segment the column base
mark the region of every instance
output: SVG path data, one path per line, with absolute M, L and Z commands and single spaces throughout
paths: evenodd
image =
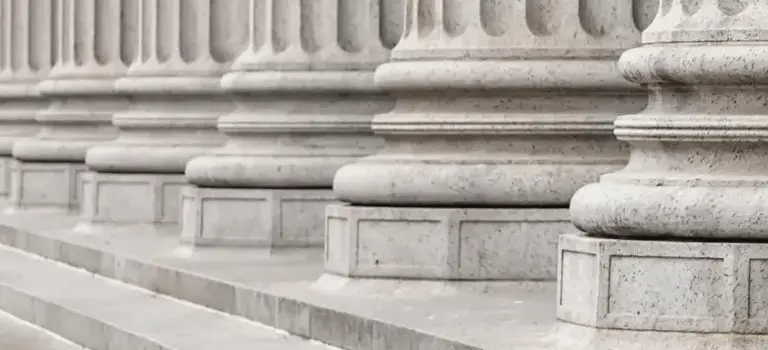
M 181 188 L 188 185 L 184 175 L 154 174 L 120 174 L 89 172 L 83 174 L 83 200 L 81 212 L 82 224 L 89 225 L 114 224 L 121 225 L 135 225 L 168 226 L 178 224 L 180 215 Z
M 11 168 L 11 185 L 7 211 L 12 212 L 17 210 L 40 209 L 62 211 L 78 211 L 82 190 L 81 175 L 88 170 L 83 163 L 66 163 L 30 162 L 13 160 L 10 162 Z
M 591 327 L 645 331 L 677 331 L 707 333 L 724 332 L 759 334 L 768 333 L 768 243 L 744 243 L 656 241 L 599 238 L 570 234 L 561 237 L 559 248 L 560 263 L 558 285 L 558 318 L 564 321 Z
M 558 237 L 563 233 L 576 231 L 570 223 L 567 209 L 490 209 L 371 207 L 336 204 L 327 207 L 325 268 L 328 272 L 349 277 L 460 280 L 554 280 L 556 276 L 557 248 Z
M 253 189 L 203 188 L 190 186 L 183 190 L 182 201 L 183 210 L 182 229 L 182 243 L 198 246 L 306 247 L 322 247 L 325 206 L 336 201 L 332 190 L 302 189 L 291 190 L 285 189 Z

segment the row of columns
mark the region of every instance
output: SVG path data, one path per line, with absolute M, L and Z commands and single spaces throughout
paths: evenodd
M 83 227 L 142 225 L 178 234 L 189 245 L 292 247 L 325 246 L 326 271 L 347 277 L 455 280 L 559 280 L 558 316 L 567 321 L 608 328 L 710 331 L 755 331 L 764 325 L 744 302 L 760 305 L 760 293 L 735 293 L 760 287 L 761 244 L 721 242 L 717 239 L 761 240 L 766 227 L 762 185 L 764 167 L 763 35 L 768 6 L 757 0 L 558 0 L 0 0 L 0 174 L 0 191 L 8 192 L 10 208 L 80 209 Z M 669 282 L 669 272 L 686 283 Z

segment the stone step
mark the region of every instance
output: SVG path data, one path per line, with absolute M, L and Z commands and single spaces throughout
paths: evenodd
M 134 350 L 138 349 L 169 350 L 243 350 L 247 349 L 274 350 L 327 350 L 333 348 L 326 345 L 291 336 L 260 324 L 158 294 L 46 259 L 9 247 L 0 247 L 0 309 L 15 317 L 38 326 L 91 350 Z
M 555 319 L 555 286 L 551 282 L 505 284 L 503 290 L 492 290 L 482 293 L 446 282 L 389 281 L 395 284 L 402 282 L 402 288 L 381 288 L 386 281 L 353 281 L 354 291 L 344 285 L 350 281 L 323 274 L 323 251 L 299 251 L 265 252 L 258 249 L 188 249 L 180 246 L 177 235 L 163 235 L 133 228 L 110 228 L 99 232 L 74 229 L 79 219 L 75 216 L 33 213 L 0 214 L 0 244 L 83 269 L 96 274 L 253 321 L 348 350 L 393 350 L 407 349 L 430 350 L 679 350 L 749 350 L 768 349 L 768 336 L 600 330 L 559 322 Z
M 30 323 L 23 321 L 4 312 L 0 312 L 0 349 L 7 350 L 89 350 L 72 342 Z
M 435 303 L 424 303 L 421 297 L 408 300 L 387 297 L 389 291 L 370 293 L 368 289 L 352 295 L 313 289 L 312 285 L 323 273 L 323 249 L 261 253 L 258 249 L 208 249 L 190 250 L 179 246 L 178 237 L 130 228 L 121 229 L 113 227 L 95 232 L 75 227 L 79 221 L 76 216 L 31 212 L 21 212 L 10 215 L 0 215 L 0 244 L 15 248 L 129 284 L 263 324 L 300 336 L 348 350 L 379 350 L 402 349 L 437 350 L 491 350 L 488 335 L 496 334 L 508 325 L 497 324 L 498 314 L 484 327 L 470 327 L 485 333 L 465 332 L 465 325 L 455 322 L 456 312 L 466 308 L 459 306 L 467 303 L 466 298 L 429 298 Z M 474 302 L 471 314 L 508 313 L 507 306 L 520 307 L 505 295 L 502 300 L 491 299 Z

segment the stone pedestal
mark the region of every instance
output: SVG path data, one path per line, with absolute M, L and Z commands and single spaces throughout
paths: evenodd
M 569 230 L 575 231 L 569 221 L 567 209 L 406 208 L 386 207 L 357 207 L 346 205 L 332 205 L 327 208 L 326 246 L 325 267 L 328 272 L 353 277 L 462 280 L 546 280 L 555 275 L 557 243 L 560 234 Z
M 180 212 L 180 188 L 186 184 L 184 169 L 189 160 L 224 144 L 224 137 L 215 129 L 218 117 L 231 111 L 233 104 L 221 89 L 220 78 L 223 71 L 245 46 L 248 4 L 246 0 L 217 1 L 207 0 L 139 0 L 139 22 L 142 29 L 136 43 L 138 47 L 138 59 L 129 67 L 125 76 L 116 82 L 117 91 L 132 98 L 131 108 L 114 115 L 113 122 L 119 133 L 117 140 L 92 147 L 86 155 L 86 164 L 95 173 L 88 175 L 82 223 L 117 224 L 174 225 L 178 223 Z
M 111 117 L 115 112 L 125 109 L 129 103 L 127 99 L 117 96 L 114 87 L 114 80 L 124 73 L 129 62 L 136 55 L 136 17 L 138 9 L 133 1 L 127 0 L 56 0 L 53 4 L 56 48 L 55 63 L 46 79 L 37 86 L 40 92 L 51 100 L 50 107 L 35 116 L 42 128 L 35 137 L 16 142 L 13 147 L 13 157 L 18 160 L 12 178 L 18 180 L 12 184 L 12 204 L 19 207 L 57 207 L 64 210 L 70 210 L 78 207 L 78 200 L 71 185 L 79 181 L 78 177 L 84 167 L 86 149 L 114 138 L 116 134 L 111 124 Z M 60 195 L 37 195 L 63 193 Z
M 565 234 L 561 239 L 559 249 L 562 268 L 559 275 L 558 294 L 558 317 L 576 323 L 599 328 L 662 331 L 759 333 L 768 333 L 768 244 L 754 243 L 699 242 L 685 241 L 647 241 L 599 238 Z
M 53 31 L 51 18 L 52 8 L 50 1 L 9 0 L 0 3 L 0 76 L 0 197 L 7 197 L 11 191 L 12 149 L 15 142 L 35 135 L 40 130 L 34 115 L 47 107 L 47 100 L 41 96 L 36 87 L 37 83 L 47 75 L 53 63 L 51 57 L 52 37 Z
M 556 238 L 571 229 L 565 209 L 576 189 L 606 173 L 620 169 L 626 162 L 626 149 L 610 134 L 615 116 L 644 109 L 647 95 L 639 86 L 624 82 L 614 64 L 622 51 L 637 44 L 648 10 L 628 0 L 609 3 L 581 2 L 579 6 L 543 1 L 448 2 L 408 0 L 405 35 L 392 52 L 392 61 L 377 68 L 376 83 L 397 97 L 395 110 L 374 117 L 373 131 L 387 140 L 383 151 L 341 168 L 334 178 L 334 193 L 351 205 L 328 208 L 327 270 L 350 277 L 377 277 L 468 280 L 556 279 Z
M 11 160 L 11 191 L 7 203 L 9 212 L 32 209 L 74 211 L 78 210 L 82 191 L 82 176 L 87 170 L 84 164 L 61 162 L 27 162 Z
M 768 333 L 766 262 L 768 258 L 768 195 L 766 191 L 768 116 L 764 102 L 768 84 L 763 67 L 768 54 L 768 25 L 764 20 L 768 7 L 764 2 L 668 0 L 663 3 L 658 16 L 643 35 L 644 46 L 625 52 L 618 65 L 629 80 L 650 85 L 651 96 L 648 108 L 641 113 L 617 118 L 615 134 L 632 146 L 630 162 L 622 171 L 603 176 L 599 183 L 585 186 L 574 195 L 570 210 L 573 224 L 588 235 L 563 237 L 560 244 L 561 258 L 558 315 L 562 320 L 595 327 L 640 330 L 755 333 Z
M 216 189 L 191 187 L 184 188 L 182 199 L 184 221 L 182 235 L 182 242 L 199 246 L 278 247 L 309 247 L 322 246 L 324 237 L 317 232 L 323 232 L 325 206 L 335 200 L 331 190 L 299 189 L 295 190 L 263 189 Z
M 324 205 L 333 202 L 331 187 L 335 171 L 343 165 L 370 154 L 380 147 L 382 141 L 372 136 L 369 123 L 374 114 L 388 111 L 393 101 L 377 89 L 373 80 L 374 68 L 389 58 L 389 49 L 399 35 L 399 15 L 401 8 L 397 1 L 361 0 L 355 2 L 270 0 L 265 3 L 251 0 L 250 47 L 237 59 L 230 72 L 223 77 L 222 85 L 236 96 L 236 111 L 219 118 L 218 129 L 227 135 L 227 144 L 212 154 L 193 159 L 187 166 L 186 174 L 193 187 L 185 191 L 184 218 L 182 228 L 184 240 L 193 245 L 220 244 L 267 246 L 322 246 Z
M 180 211 L 180 197 L 182 188 L 188 184 L 183 177 L 168 175 L 112 174 L 89 172 L 81 176 L 82 196 L 81 217 L 84 223 L 101 225 L 106 224 L 133 224 L 137 223 L 156 224 L 173 224 L 178 222 Z

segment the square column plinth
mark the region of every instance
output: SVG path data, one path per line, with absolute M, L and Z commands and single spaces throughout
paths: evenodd
M 29 162 L 13 160 L 10 162 L 11 172 L 11 180 L 10 193 L 8 201 L 9 210 L 44 209 L 49 209 L 65 211 L 78 211 L 82 190 L 81 176 L 87 169 L 83 163 L 67 163 Z
M 88 172 L 83 175 L 83 200 L 81 212 L 82 223 L 91 224 L 118 224 L 127 225 L 131 224 L 161 226 L 178 224 L 180 215 L 181 188 L 188 185 L 184 175 L 148 174 L 119 174 Z
M 558 237 L 563 233 L 575 231 L 569 220 L 568 209 L 470 209 L 436 208 L 370 207 L 337 204 L 328 207 L 326 221 L 326 244 L 325 267 L 327 272 L 350 277 L 470 280 L 554 280 L 556 276 L 557 248 Z
M 681 242 L 677 241 L 648 241 L 596 238 L 580 235 L 563 235 L 559 244 L 558 317 L 562 320 L 591 327 L 648 331 L 730 332 L 738 333 L 768 333 L 768 243 Z
M 15 160 L 9 156 L 0 157 L 0 197 L 9 197 L 11 190 L 12 165 Z
M 280 247 L 322 247 L 325 206 L 336 201 L 332 190 L 314 189 L 244 189 L 188 187 L 183 190 L 182 242 L 195 246 Z

